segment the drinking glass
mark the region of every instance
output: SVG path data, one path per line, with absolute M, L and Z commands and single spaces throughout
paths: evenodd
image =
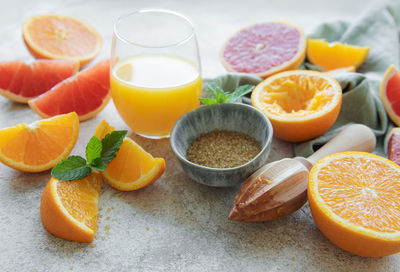
M 177 119 L 185 113 L 198 107 L 201 94 L 201 67 L 198 46 L 193 26 L 187 17 L 174 11 L 157 9 L 147 9 L 134 12 L 119 18 L 115 24 L 112 45 L 110 75 L 111 94 L 117 110 L 124 121 L 135 133 L 148 138 L 161 138 L 168 137 Z

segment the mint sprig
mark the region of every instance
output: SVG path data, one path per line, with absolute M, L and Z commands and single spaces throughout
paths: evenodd
M 114 159 L 118 152 L 125 136 L 128 131 L 124 130 L 122 131 L 114 131 L 106 135 L 101 141 L 94 135 L 87 144 L 85 153 L 86 159 L 80 156 L 70 156 L 57 164 L 51 171 L 51 175 L 58 179 L 68 181 L 76 180 L 84 178 L 90 175 L 93 170 L 104 171 L 109 163 Z
M 213 98 L 199 98 L 200 101 L 204 104 L 210 105 L 224 103 L 233 103 L 235 102 L 243 96 L 249 93 L 253 90 L 254 86 L 246 84 L 247 85 L 242 85 L 237 88 L 232 92 L 227 92 L 225 91 L 214 83 L 209 83 L 206 85 L 211 94 L 212 94 Z

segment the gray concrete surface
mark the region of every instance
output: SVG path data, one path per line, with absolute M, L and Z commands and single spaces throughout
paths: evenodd
M 400 271 L 400 254 L 383 258 L 369 259 L 351 255 L 332 245 L 318 230 L 311 216 L 307 205 L 293 215 L 273 222 L 250 224 L 227 221 L 227 217 L 237 188 L 216 189 L 197 184 L 184 175 L 170 149 L 168 140 L 152 141 L 137 137 L 131 133 L 131 137 L 154 155 L 166 158 L 167 168 L 165 174 L 154 184 L 139 191 L 124 193 L 105 185 L 100 197 L 100 209 L 99 228 L 93 244 L 81 244 L 62 240 L 51 235 L 42 227 L 39 212 L 40 197 L 49 177 L 49 172 L 37 174 L 24 174 L 0 164 L 0 271 L 353 271 Z M 33 60 L 22 42 L 21 29 L 23 21 L 30 16 L 45 13 L 55 13 L 73 16 L 94 26 L 102 35 L 104 42 L 100 58 L 108 57 L 110 51 L 113 22 L 120 15 L 132 10 L 147 7 L 160 7 L 178 10 L 192 18 L 198 34 L 204 77 L 212 77 L 225 72 L 218 59 L 219 50 L 223 42 L 232 32 L 245 25 L 264 20 L 285 20 L 302 25 L 307 33 L 317 24 L 327 20 L 340 19 L 353 20 L 372 0 L 300 1 L 293 0 L 271 1 L 254 0 L 242 1 L 235 0 L 229 1 L 203 0 L 199 1 L 158 0 L 140 1 L 51 0 L 43 1 L 17 0 L 10 1 L 0 0 L 0 60 Z M 96 118 L 82 123 L 79 140 L 72 154 L 82 154 L 84 146 L 101 120 L 106 119 L 120 129 L 127 129 L 117 114 L 112 102 Z M 27 106 L 13 103 L 0 96 L 0 128 L 39 119 Z M 292 155 L 292 150 L 290 145 L 274 139 L 269 161 Z

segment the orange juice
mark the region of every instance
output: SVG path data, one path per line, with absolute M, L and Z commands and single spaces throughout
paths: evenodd
M 169 136 L 173 126 L 179 117 L 189 111 L 198 107 L 201 94 L 201 78 L 199 70 L 193 63 L 181 58 L 162 55 L 144 55 L 124 59 L 115 64 L 111 71 L 110 83 L 113 100 L 116 107 L 122 118 L 132 130 L 139 134 L 147 137 L 160 138 Z

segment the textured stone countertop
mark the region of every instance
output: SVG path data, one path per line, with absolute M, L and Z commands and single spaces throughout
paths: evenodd
M 0 271 L 353 271 L 400 271 L 400 254 L 382 258 L 371 259 L 358 257 L 345 252 L 330 243 L 317 228 L 311 216 L 308 204 L 291 216 L 272 222 L 249 224 L 229 221 L 227 217 L 237 188 L 210 188 L 196 183 L 185 176 L 173 155 L 168 140 L 153 141 L 141 138 L 132 133 L 128 134 L 151 153 L 166 158 L 166 172 L 155 184 L 135 192 L 120 192 L 105 184 L 100 197 L 98 231 L 93 242 L 87 245 L 63 240 L 48 233 L 42 226 L 39 211 L 41 193 L 50 177 L 49 172 L 34 174 L 24 174 L 0 164 Z M 307 0 L 303 1 L 289 0 L 274 1 L 256 0 L 243 1 L 235 0 L 226 1 L 208 0 L 195 1 L 161 0 L 102 1 L 88 0 L 15 0 L 11 1 L 1 0 L 0 17 L 0 60 L 32 60 L 22 41 L 21 27 L 24 20 L 32 15 L 53 13 L 73 16 L 95 27 L 103 37 L 104 44 L 98 59 L 109 57 L 113 23 L 119 15 L 144 7 L 159 7 L 177 10 L 192 18 L 196 29 L 200 48 L 204 77 L 214 77 L 225 72 L 218 59 L 219 49 L 226 38 L 234 31 L 248 24 L 265 20 L 286 20 L 301 25 L 307 33 L 316 25 L 326 20 L 342 19 L 353 20 L 372 0 L 341 0 L 331 1 Z M 89 140 L 100 120 L 106 119 L 119 129 L 127 129 L 111 102 L 98 116 L 81 124 L 79 140 L 72 153 L 82 154 L 84 145 Z M 21 122 L 31 122 L 40 118 L 26 106 L 14 103 L 0 96 L 0 128 L 11 126 Z M 270 161 L 291 156 L 293 147 L 274 138 Z

